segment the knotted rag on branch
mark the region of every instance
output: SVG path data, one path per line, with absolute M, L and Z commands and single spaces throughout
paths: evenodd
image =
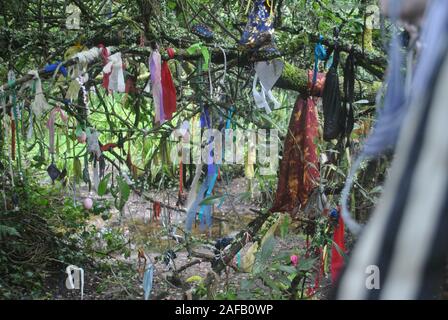
M 286 139 L 285 140 L 283 155 L 280 166 L 279 180 L 274 204 L 270 211 L 273 212 L 287 212 L 293 215 L 298 209 L 300 205 L 303 208 L 306 204 L 311 193 L 317 187 L 319 180 L 319 176 L 317 150 L 314 140 L 318 137 L 318 122 L 316 105 L 312 97 L 305 99 L 299 97 L 296 102 L 291 118 Z

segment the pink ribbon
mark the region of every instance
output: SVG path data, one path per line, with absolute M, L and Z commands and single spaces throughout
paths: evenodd
M 47 122 L 47 127 L 49 130 L 49 152 L 54 155 L 55 151 L 54 144 L 55 128 L 54 126 L 56 118 L 56 114 L 59 113 L 62 120 L 62 121 L 67 122 L 68 118 L 64 111 L 59 107 L 55 107 L 51 112 L 49 118 Z
M 155 121 L 161 124 L 165 121 L 165 118 L 163 110 L 163 94 L 161 80 L 161 56 L 158 49 L 154 49 L 151 54 L 149 60 L 151 79 L 153 99 L 155 108 Z

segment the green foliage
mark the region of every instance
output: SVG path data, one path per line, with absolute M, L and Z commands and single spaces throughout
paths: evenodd
M 286 237 L 289 231 L 289 229 L 291 221 L 290 217 L 287 213 L 285 216 L 284 214 L 282 221 L 280 225 L 280 236 L 283 240 Z
M 118 185 L 114 195 L 115 197 L 115 205 L 118 210 L 121 211 L 128 200 L 130 195 L 130 188 L 128 184 L 126 182 L 123 177 L 119 176 L 118 178 L 117 176 Z
M 226 291 L 221 293 L 218 293 L 216 297 L 217 300 L 237 300 L 238 298 L 238 294 L 237 290 L 233 289 L 230 289 Z
M 262 250 L 257 251 L 256 258 L 253 269 L 253 274 L 255 275 L 261 275 L 268 265 L 269 259 L 271 258 L 274 247 L 276 242 L 274 237 L 269 237 L 265 242 L 261 249 Z
M 0 225 L 0 240 L 2 240 L 4 238 L 12 236 L 20 236 L 19 232 L 13 227 L 12 227 L 5 225 Z
M 98 188 L 97 193 L 100 197 L 106 195 L 108 191 L 108 186 L 109 180 L 111 176 L 111 173 L 108 173 L 100 182 L 98 186 Z
M 288 290 L 291 286 L 292 280 L 299 274 L 303 276 L 309 273 L 315 265 L 316 259 L 312 258 L 305 259 L 300 259 L 299 263 L 296 268 L 290 264 L 290 257 L 294 252 L 288 252 L 274 253 L 276 242 L 275 237 L 269 237 L 264 243 L 260 250 L 256 253 L 256 258 L 250 278 L 241 282 L 241 286 L 238 295 L 238 299 L 288 299 L 290 294 Z M 233 292 L 230 289 L 229 293 L 231 297 Z M 220 297 L 225 297 L 225 294 Z
M 0 280 L 0 296 L 8 299 L 17 298 L 47 298 L 45 284 L 51 281 L 51 274 L 60 270 L 69 264 L 85 263 L 88 253 L 73 249 L 79 245 L 79 237 L 85 224 L 86 218 L 80 207 L 75 208 L 72 201 L 61 199 L 61 192 L 52 188 L 48 188 L 29 182 L 26 186 L 16 190 L 25 201 L 19 202 L 19 211 L 3 211 L 0 215 L 0 239 L 3 243 L 0 247 L 0 272 L 2 276 Z
M 18 298 L 41 299 L 54 298 L 55 292 L 47 290 L 53 290 L 55 278 L 64 274 L 65 267 L 72 264 L 83 266 L 91 264 L 94 259 L 99 263 L 111 253 L 122 255 L 129 257 L 130 251 L 122 231 L 118 228 L 101 232 L 93 226 L 87 227 L 90 216 L 78 203 L 75 207 L 72 197 L 64 197 L 64 191 L 56 185 L 52 187 L 38 184 L 30 178 L 25 186 L 15 186 L 21 200 L 18 211 L 0 211 L 0 265 L 0 297 L 8 299 Z M 101 214 L 103 218 L 109 218 L 110 206 L 107 201 L 96 201 L 92 214 Z M 123 195 L 126 199 L 130 196 L 123 186 Z M 7 188 L 7 200 L 11 195 Z M 29 174 L 37 174 L 34 170 Z

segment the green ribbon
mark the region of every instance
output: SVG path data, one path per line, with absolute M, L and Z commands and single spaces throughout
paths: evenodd
M 192 55 L 198 53 L 199 51 L 202 55 L 204 60 L 203 63 L 202 67 L 204 71 L 208 71 L 209 67 L 210 58 L 210 54 L 208 48 L 201 43 L 203 42 L 199 42 L 192 45 L 186 50 L 188 54 Z

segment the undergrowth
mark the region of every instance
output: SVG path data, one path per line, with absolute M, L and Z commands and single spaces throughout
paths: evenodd
M 40 299 L 69 298 L 74 296 L 65 289 L 66 267 L 70 265 L 82 266 L 89 274 L 89 278 L 96 279 L 96 283 L 86 284 L 86 290 L 92 290 L 99 295 L 114 278 L 110 269 L 114 266 L 116 273 L 120 274 L 122 269 L 130 269 L 107 256 L 109 252 L 129 254 L 126 250 L 125 240 L 117 236 L 120 230 L 112 230 L 102 233 L 88 225 L 89 213 L 84 210 L 81 204 L 75 205 L 72 196 L 64 195 L 67 191 L 62 188 L 59 182 L 52 186 L 37 184 L 38 179 L 23 181 L 15 177 L 16 185 L 12 186 L 10 176 L 7 171 L 3 171 L 2 180 L 4 184 L 0 194 L 0 299 Z M 17 206 L 12 200 L 17 195 L 20 200 Z M 97 285 L 104 282 L 102 286 Z

